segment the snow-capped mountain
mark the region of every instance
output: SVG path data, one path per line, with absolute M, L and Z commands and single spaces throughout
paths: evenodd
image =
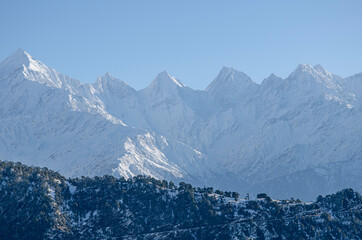
M 188 181 L 196 185 L 210 185 L 243 192 L 266 192 L 274 197 L 283 198 L 292 196 L 310 200 L 318 194 L 330 193 L 345 187 L 352 187 L 358 191 L 362 191 L 362 74 L 344 78 L 331 74 L 321 66 L 300 65 L 285 80 L 272 74 L 260 84 L 254 83 L 247 75 L 232 68 L 223 68 L 205 91 L 193 90 L 166 72 L 159 73 L 147 88 L 138 91 L 108 73 L 92 84 L 83 84 L 48 67 L 22 50 L 18 50 L 0 64 L 0 160 L 20 161 L 27 164 L 45 166 L 58 171 L 67 176 L 94 175 L 110 174 L 129 177 L 139 174 L 175 181 Z
M 192 148 L 182 143 L 171 140 L 152 132 L 126 125 L 121 119 L 114 116 L 106 110 L 117 111 L 116 104 L 117 102 L 132 109 L 132 89 L 122 82 L 107 75 L 101 78 L 93 85 L 86 84 L 82 85 L 78 81 L 57 72 L 34 59 L 28 54 L 19 50 L 0 64 L 0 140 L 0 158 L 5 160 L 18 161 L 34 165 L 45 166 L 63 173 L 67 176 L 96 175 L 110 174 L 128 177 L 141 174 L 178 181 L 183 180 L 205 184 L 212 174 L 205 163 L 207 156 Z M 123 100 L 127 97 L 129 102 Z
M 205 91 L 212 96 L 217 102 L 221 108 L 228 108 L 236 105 L 246 99 L 256 91 L 258 86 L 244 73 L 236 70 L 232 68 L 223 67 L 219 74 L 214 81 L 212 81 Z

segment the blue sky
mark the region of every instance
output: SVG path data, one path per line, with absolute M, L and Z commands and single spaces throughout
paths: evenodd
M 24 1 L 0 1 L 0 60 L 4 59 L 18 48 L 22 48 L 38 59 L 61 72 L 74 77 L 83 82 L 94 82 L 97 77 L 109 72 L 127 82 L 137 90 L 146 87 L 160 71 L 166 70 L 192 88 L 203 89 L 212 81 L 223 66 L 233 67 L 248 74 L 254 81 L 259 83 L 266 77 L 272 73 L 282 77 L 287 77 L 299 63 L 320 64 L 333 73 L 344 76 L 362 72 L 362 1 L 357 0 L 343 1 L 233 1 L 229 0 L 219 1 L 186 1 L 157 0 L 101 1 Z

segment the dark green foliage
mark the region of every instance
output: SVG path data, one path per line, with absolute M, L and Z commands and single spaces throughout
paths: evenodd
M 264 194 L 259 194 L 257 200 L 245 200 L 240 198 L 238 193 L 218 190 L 214 192 L 213 188 L 194 188 L 189 184 L 181 182 L 178 187 L 171 182 L 157 180 L 149 177 L 139 176 L 129 179 L 107 176 L 90 178 L 86 177 L 71 179 L 66 179 L 57 173 L 44 168 L 31 168 L 19 163 L 0 162 L 0 239 L 156 239 L 262 239 L 361 239 L 362 197 L 350 188 L 325 197 L 318 197 L 317 202 L 307 204 L 300 201 L 288 200 L 276 201 Z
M 66 186 L 64 183 L 65 178 L 57 173 L 44 168 L 30 168 L 19 163 L 6 162 L 0 162 L 0 215 L 0 239 L 30 239 L 43 238 L 48 229 L 58 224 L 57 219 L 54 218 L 53 208 L 51 204 L 51 198 L 48 189 L 54 189 L 57 193 L 67 195 L 64 191 Z M 54 195 L 57 201 L 62 202 L 58 195 Z M 60 180 L 62 184 L 54 183 L 54 179 Z
M 271 198 L 265 193 L 259 193 L 258 195 L 257 193 L 257 198 L 259 199 L 263 198 L 264 199 L 270 198 L 269 199 Z

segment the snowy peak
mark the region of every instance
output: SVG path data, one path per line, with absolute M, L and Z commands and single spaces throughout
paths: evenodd
M 270 77 L 265 78 L 263 81 L 261 85 L 261 89 L 266 89 L 273 88 L 279 85 L 283 82 L 283 79 L 279 77 L 272 73 L 272 74 L 268 76 Z
M 23 64 L 28 65 L 30 60 L 32 58 L 29 53 L 25 52 L 23 49 L 19 48 L 12 54 L 4 60 L 4 62 L 9 61 L 7 62 L 11 61 L 14 65 L 18 64 L 17 65 Z
M 23 50 L 19 48 L 13 54 L 8 57 L 1 63 L 0 64 L 0 70 L 1 74 L 11 73 L 13 71 L 17 69 L 25 67 L 29 67 L 29 66 L 32 61 L 35 61 L 28 53 Z
M 152 82 L 149 87 L 153 87 L 151 88 L 158 87 L 166 88 L 169 87 L 176 87 L 174 86 L 181 87 L 185 87 L 185 86 L 181 81 L 170 75 L 167 71 L 162 71 L 164 72 L 159 73 L 156 77 Z
M 213 82 L 206 88 L 206 92 L 214 93 L 218 91 L 229 89 L 237 89 L 235 90 L 241 89 L 254 84 L 250 77 L 249 77 L 244 73 L 236 70 L 232 68 L 223 67 Z
M 205 91 L 213 97 L 217 101 L 220 106 L 227 107 L 240 103 L 240 100 L 247 97 L 254 93 L 259 86 L 253 82 L 250 77 L 249 77 L 244 73 L 236 70 L 232 68 L 223 67 L 219 74 L 211 84 L 207 87 Z
M 291 73 L 289 77 L 296 77 L 302 75 L 307 75 L 305 74 L 312 75 L 313 75 L 314 72 L 316 72 L 313 67 L 309 64 L 299 64 L 295 70 Z
M 271 74 L 266 78 L 263 80 L 262 85 L 269 85 L 271 83 L 278 82 L 276 81 L 280 81 L 283 79 L 279 77 L 272 73 L 273 74 Z
M 185 86 L 181 81 L 170 75 L 167 71 L 162 71 L 164 72 L 159 73 L 149 86 L 143 90 L 141 91 L 146 92 L 148 92 L 154 94 L 160 93 L 169 94 L 173 94 L 180 88 L 184 88 Z
M 104 93 L 114 94 L 119 95 L 119 94 L 124 95 L 128 95 L 136 91 L 125 82 L 119 79 L 114 77 L 108 72 L 103 76 L 98 78 L 96 82 L 96 83 L 93 84 L 93 87 L 98 91 Z
M 318 64 L 314 66 L 313 69 L 325 75 L 329 73 L 319 64 Z
M 311 65 L 307 64 L 299 64 L 297 68 L 290 74 L 289 78 L 309 78 L 311 77 L 315 79 L 320 80 L 324 78 L 331 79 L 333 78 L 332 74 L 327 71 L 319 64 L 318 64 L 313 67 Z
M 47 66 L 40 61 L 35 59 L 28 53 L 21 49 L 19 49 L 3 61 L 0 65 L 0 76 L 6 77 L 11 75 L 10 79 L 13 81 L 18 80 L 22 80 L 24 79 L 46 85 L 53 88 L 60 88 L 68 90 L 72 92 L 78 92 L 77 88 L 81 85 L 79 81 L 68 76 L 59 73 L 55 70 Z
M 239 84 L 252 84 L 253 82 L 249 76 L 248 76 L 244 73 L 233 68 L 223 67 L 220 72 L 217 78 L 225 80 L 234 81 Z
M 110 72 L 106 72 L 101 78 L 114 79 L 114 78 Z
M 4 68 L 10 71 L 23 67 L 26 69 L 32 70 L 32 71 L 44 73 L 48 70 L 47 66 L 41 62 L 35 59 L 28 53 L 21 49 L 18 49 L 11 55 L 2 63 L 1 64 L 0 68 Z
M 330 79 L 334 77 L 339 77 L 335 75 L 333 75 L 324 68 L 319 64 L 316 65 L 312 68 L 317 71 L 320 74 Z

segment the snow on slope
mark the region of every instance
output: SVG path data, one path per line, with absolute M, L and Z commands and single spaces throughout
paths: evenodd
M 98 80 L 98 86 L 75 84 L 77 81 L 58 73 L 25 53 L 19 50 L 0 65 L 0 127 L 0 158 L 4 160 L 20 161 L 27 164 L 45 166 L 58 171 L 67 176 L 96 175 L 110 174 L 127 177 L 139 174 L 146 174 L 160 178 L 164 176 L 177 182 L 182 180 L 196 182 L 201 185 L 206 184 L 205 179 L 210 178 L 211 174 L 207 168 L 200 166 L 207 156 L 181 143 L 167 140 L 163 137 L 147 131 L 128 126 L 119 119 L 108 113 L 105 104 L 97 97 L 106 91 L 116 90 L 120 95 L 126 93 L 118 91 L 126 85 L 111 79 L 106 79 L 106 83 L 102 86 L 102 80 Z M 203 177 L 209 175 L 203 179 L 197 176 Z
M 258 115 L 252 118 L 253 126 L 258 128 L 250 136 L 231 147 L 231 154 L 224 158 L 226 168 L 245 178 L 251 184 L 248 188 L 250 192 L 259 191 L 265 191 L 278 196 L 287 196 L 292 194 L 302 198 L 308 195 L 311 199 L 317 191 L 324 192 L 342 186 L 356 186 L 357 189 L 361 189 L 362 144 L 362 121 L 361 109 L 353 107 L 358 103 L 352 94 L 341 87 L 342 78 L 320 72 L 320 66 L 316 69 L 308 65 L 300 65 L 287 79 L 283 80 L 275 78 L 267 80 L 269 82 L 274 81 L 275 88 L 267 89 L 262 85 L 257 95 L 248 103 L 248 107 L 254 110 Z M 320 185 L 321 180 L 316 180 L 309 187 L 309 195 L 299 189 L 306 187 L 305 177 L 299 173 L 309 171 L 308 179 L 318 179 L 323 178 L 325 182 L 329 183 L 324 186 Z M 325 172 L 322 178 L 317 170 L 327 165 L 333 170 L 333 166 L 344 166 L 343 172 L 352 174 L 341 175 L 333 171 Z M 284 179 L 284 187 L 277 183 L 277 179 Z M 311 188 L 315 183 L 316 189 Z M 226 140 L 231 136 L 225 136 Z
M 247 75 L 232 68 L 223 67 L 217 77 L 210 84 L 205 91 L 214 97 L 220 106 L 225 109 L 235 105 L 242 101 L 246 98 L 251 95 L 255 92 L 257 88 L 257 84 L 254 83 Z
M 342 187 L 353 187 L 361 192 L 362 160 L 362 98 L 362 74 L 345 78 L 331 74 L 319 65 L 313 67 L 307 64 L 301 64 L 284 80 L 272 74 L 259 85 L 254 83 L 247 75 L 232 68 L 224 68 L 205 91 L 193 90 L 166 72 L 161 73 L 143 90 L 137 91 L 124 82 L 107 73 L 92 84 L 83 84 L 48 67 L 22 50 L 18 50 L 0 65 L 0 114 L 1 118 L 0 147 L 2 159 L 21 161 L 28 164 L 47 166 L 69 176 L 111 174 L 129 177 L 140 174 L 177 181 L 185 180 L 197 185 L 211 184 L 217 187 L 253 193 L 260 191 L 268 192 L 274 197 L 287 197 L 294 196 L 304 199 L 313 199 L 316 194 L 333 192 Z

